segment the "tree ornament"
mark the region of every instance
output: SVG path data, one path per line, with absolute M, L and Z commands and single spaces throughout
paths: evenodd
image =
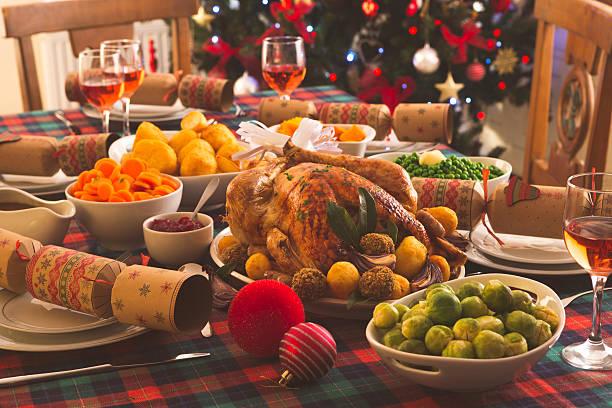
M 364 13 L 367 17 L 373 17 L 377 15 L 379 7 L 379 4 L 374 0 L 363 0 L 362 5 L 362 9 Z
M 197 24 L 202 27 L 206 28 L 208 31 L 212 31 L 212 27 L 211 24 L 212 22 L 215 18 L 215 16 L 207 13 L 206 12 L 203 6 L 200 6 L 197 14 L 192 16 L 192 20 Z
M 406 8 L 405 12 L 407 17 L 411 17 L 417 14 L 418 10 L 422 7 L 423 0 L 410 0 Z
M 430 74 L 438 70 L 440 64 L 440 60 L 437 51 L 428 44 L 430 43 L 425 43 L 424 47 L 416 51 L 413 57 L 412 61 L 414 66 L 417 71 L 423 74 Z
M 254 77 L 250 76 L 248 72 L 244 70 L 244 73 L 235 81 L 234 86 L 234 95 L 246 95 L 254 93 L 259 90 L 259 83 Z
M 494 12 L 499 12 L 503 13 L 504 12 L 508 9 L 511 3 L 511 0 L 492 0 L 491 3 L 492 8 Z
M 230 305 L 228 313 L 228 322 L 229 330 L 234 340 L 243 350 L 257 357 L 271 357 L 277 355 L 280 342 L 287 330 L 296 324 L 304 322 L 305 317 L 303 305 L 296 293 L 289 286 L 274 280 L 260 280 L 247 285 L 238 292 Z
M 518 58 L 516 53 L 513 48 L 504 48 L 499 50 L 495 59 L 493 62 L 493 65 L 498 73 L 501 75 L 509 74 L 513 73 L 518 62 Z
M 464 86 L 464 84 L 455 82 L 451 72 L 449 71 L 446 78 L 445 82 L 441 83 L 436 83 L 435 86 L 440 92 L 439 102 L 443 102 L 451 98 L 459 99 L 458 93 Z
M 308 322 L 309 323 L 300 323 L 290 328 L 284 335 L 280 343 L 279 352 L 280 361 L 282 366 L 285 370 L 282 374 L 278 384 L 287 385 L 293 382 L 297 382 L 304 383 L 316 380 L 324 376 L 334 365 L 337 356 L 336 343 L 332 335 L 323 327 L 317 324 Z
M 466 76 L 470 81 L 475 82 L 479 82 L 485 77 L 486 73 L 486 69 L 483 64 L 477 61 L 475 61 L 467 66 L 466 71 Z

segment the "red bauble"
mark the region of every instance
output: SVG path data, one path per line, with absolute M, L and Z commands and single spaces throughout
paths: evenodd
M 509 7 L 511 3 L 511 0 L 493 0 L 491 1 L 491 5 L 492 7 L 494 12 L 505 12 Z
M 314 323 L 300 323 L 289 329 L 284 335 L 280 344 L 279 355 L 281 364 L 286 371 L 282 375 L 281 379 L 279 383 L 284 385 L 294 381 L 299 382 L 309 382 L 323 377 L 333 366 L 335 362 L 337 354 L 336 345 L 334 338 L 324 327 Z
M 486 74 L 486 69 L 482 63 L 478 62 L 473 62 L 467 66 L 466 71 L 466 76 L 470 81 L 474 82 L 478 82 L 482 80 Z
M 249 284 L 239 291 L 230 305 L 228 313 L 228 324 L 231 335 L 238 345 L 245 351 L 257 357 L 271 357 L 277 355 L 280 342 L 287 330 L 296 324 L 304 322 L 305 318 L 304 308 L 300 299 L 289 286 L 274 280 L 261 280 Z
M 363 0 L 362 5 L 362 9 L 364 13 L 367 17 L 373 17 L 377 15 L 379 7 L 378 3 L 374 0 Z

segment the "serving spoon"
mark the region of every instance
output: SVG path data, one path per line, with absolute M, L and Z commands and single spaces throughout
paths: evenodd
M 197 219 L 197 215 L 206 202 L 208 201 L 218 188 L 220 181 L 219 176 L 214 178 L 213 177 L 204 190 L 200 199 L 191 215 L 191 220 L 195 222 Z

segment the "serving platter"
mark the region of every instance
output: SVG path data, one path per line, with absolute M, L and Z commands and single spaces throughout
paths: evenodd
M 368 301 L 356 302 L 349 308 L 347 300 L 325 297 L 315 301 L 303 302 L 306 312 L 321 316 L 355 320 L 370 320 L 374 308 L 380 301 Z M 231 235 L 229 226 L 217 234 L 210 246 L 210 254 L 214 263 L 219 267 L 224 265 L 223 261 L 220 259 L 218 247 L 220 241 L 223 237 Z M 232 285 L 238 288 L 255 281 L 236 271 L 231 272 L 232 281 Z M 457 278 L 461 278 L 465 276 L 465 268 L 462 267 Z M 395 300 L 389 300 L 390 303 Z

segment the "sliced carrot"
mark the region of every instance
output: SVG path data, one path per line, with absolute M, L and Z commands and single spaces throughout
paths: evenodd
M 121 168 L 118 164 L 113 170 L 109 177 L 108 178 L 113 182 L 117 180 L 117 179 L 121 177 Z
M 147 164 L 143 160 L 136 158 L 129 158 L 122 163 L 121 170 L 122 174 L 127 174 L 136 179 L 141 172 L 147 170 Z
M 96 183 L 90 182 L 85 185 L 83 189 L 86 193 L 91 194 L 97 194 L 97 190 L 98 190 Z
M 169 194 L 175 191 L 172 187 L 165 185 L 160 185 L 162 186 L 157 186 L 153 191 L 154 194 L 158 194 L 165 195 Z
M 97 195 L 93 194 L 84 193 L 80 198 L 83 200 L 90 201 L 100 201 L 99 197 Z
M 90 170 L 85 172 L 86 173 L 83 180 L 85 185 L 94 179 L 102 175 L 102 173 L 95 169 Z
M 160 175 L 154 173 L 147 170 L 140 173 L 137 179 L 137 181 L 143 182 L 148 184 L 150 188 L 150 189 L 154 189 L 156 187 L 161 185 L 162 184 Z
M 115 190 L 129 190 L 134 180 L 131 176 L 122 174 L 117 180 L 113 181 L 113 186 Z
M 150 199 L 154 197 L 152 195 L 148 193 L 143 191 L 138 191 L 140 192 L 135 192 L 133 195 L 135 200 L 138 201 L 139 201 Z
M 138 180 L 134 182 L 131 187 L 131 191 L 138 192 L 143 192 L 150 189 L 150 188 L 149 184 Z
M 120 191 L 116 191 L 115 194 L 121 197 L 127 202 L 129 202 L 134 201 L 134 197 L 131 192 L 130 192 L 126 190 L 118 190 Z
M 113 185 L 108 181 L 104 181 L 106 182 L 99 183 L 97 191 L 98 193 L 99 198 L 103 201 L 108 201 L 110 197 L 110 196 L 114 191 Z
M 176 190 L 180 187 L 179 183 L 172 178 L 165 175 L 161 175 L 161 183 L 162 185 L 166 185 Z
M 72 195 L 77 198 L 81 198 L 85 193 L 84 191 L 80 190 L 72 192 Z
M 121 195 L 115 192 L 111 194 L 108 200 L 108 202 L 127 202 Z
M 119 166 L 115 161 L 109 158 L 102 158 L 97 161 L 94 166 L 94 170 L 95 169 L 100 171 L 105 175 L 103 176 L 109 178 L 113 172 L 115 168 Z

